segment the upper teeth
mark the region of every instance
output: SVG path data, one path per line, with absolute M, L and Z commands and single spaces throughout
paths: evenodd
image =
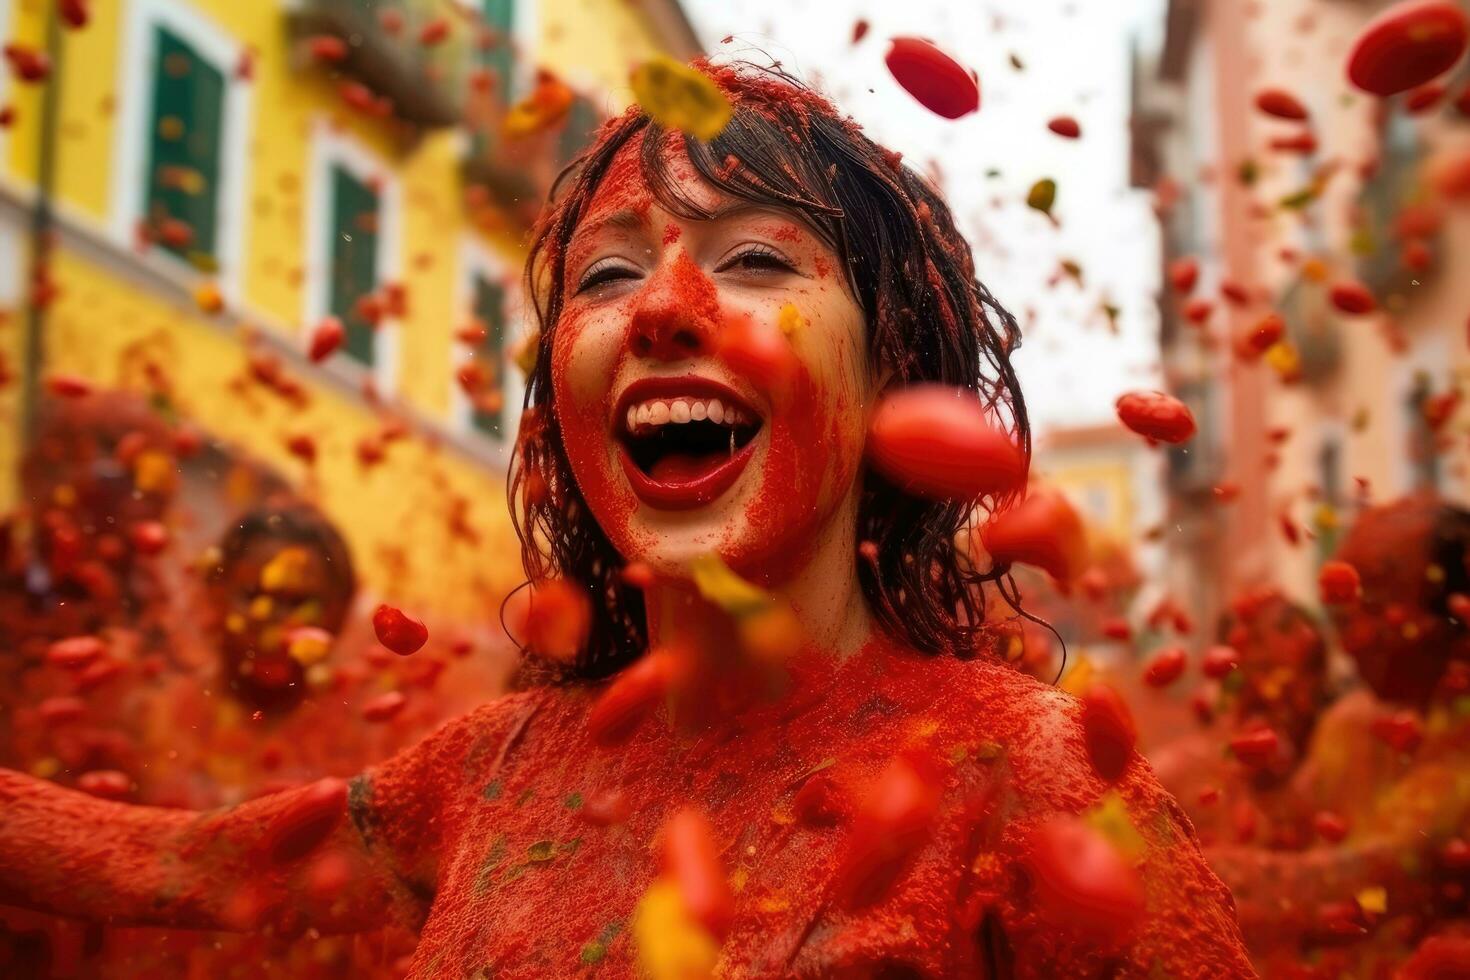
M 627 429 L 632 430 L 642 426 L 659 426 L 671 423 L 681 424 L 694 420 L 706 420 L 733 427 L 747 424 L 750 420 L 746 413 L 734 406 L 727 407 L 718 399 L 681 398 L 671 399 L 655 399 L 636 403 L 628 407 L 626 415 Z

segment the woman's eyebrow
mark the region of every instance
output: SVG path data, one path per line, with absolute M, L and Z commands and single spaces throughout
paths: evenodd
M 633 231 L 649 229 L 650 225 L 647 209 L 621 208 L 603 217 L 599 217 L 577 229 L 577 238 L 583 238 L 593 236 L 606 229 L 612 229 Z
M 631 232 L 647 231 L 651 227 L 647 209 L 621 208 L 606 215 L 595 218 L 575 230 L 566 250 L 567 260 L 574 265 L 592 247 L 597 243 L 597 236 L 608 230 Z
M 713 209 L 708 216 L 708 220 L 715 221 L 747 217 L 763 217 L 786 221 L 800 225 L 800 220 L 794 215 L 782 209 L 754 202 L 736 201 L 726 203 Z

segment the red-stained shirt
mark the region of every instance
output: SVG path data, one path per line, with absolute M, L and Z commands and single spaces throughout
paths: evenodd
M 637 903 L 657 875 L 656 834 L 675 809 L 694 804 L 708 816 L 736 897 L 734 923 L 720 953 L 719 976 L 948 976 L 1229 978 L 1254 976 L 1241 944 L 1230 895 L 1206 865 L 1186 817 L 1136 755 L 1118 782 L 1109 787 L 1089 768 L 1074 699 L 996 662 L 922 656 L 878 642 L 840 663 L 813 661 L 794 674 L 786 696 L 691 735 L 672 730 L 662 712 L 646 719 L 625 744 L 599 748 L 589 737 L 585 720 L 598 686 L 552 687 L 507 696 L 455 722 L 352 784 L 351 814 L 371 853 L 381 857 L 426 917 L 411 977 L 629 976 L 637 958 L 630 926 Z M 1115 792 L 1143 844 L 1137 859 L 1147 901 L 1144 923 L 1122 950 L 1104 951 L 1072 937 L 1031 900 L 1025 853 L 1029 830 L 1045 818 L 1095 807 Z M 923 752 L 942 763 L 942 801 L 924 843 L 879 900 L 855 909 L 835 893 L 852 821 L 806 823 L 793 811 L 793 798 L 809 779 L 827 779 L 839 811 L 851 813 L 880 772 L 899 754 Z M 631 816 L 622 824 L 601 827 L 587 818 L 587 800 L 612 789 L 623 793 Z

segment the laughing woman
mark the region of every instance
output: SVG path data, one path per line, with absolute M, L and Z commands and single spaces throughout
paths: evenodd
M 17 774 L 0 772 L 0 901 L 120 924 L 345 932 L 401 916 L 423 926 L 413 977 L 543 977 L 656 969 L 673 938 L 656 926 L 661 851 L 678 906 L 718 976 L 1250 977 L 1229 895 L 1205 865 L 1189 824 L 1137 755 L 1122 756 L 1105 781 L 1090 762 L 1077 702 L 1009 668 L 987 652 L 982 577 L 961 551 L 974 503 L 913 497 L 863 465 L 868 416 L 880 393 L 924 381 L 969 390 L 1027 447 L 1025 413 L 1010 362 L 1017 327 L 976 279 L 970 252 L 937 193 L 818 96 L 780 73 L 737 65 L 705 69 L 735 107 L 732 121 L 708 143 L 665 130 L 636 108 L 609 123 L 561 181 L 533 242 L 527 280 L 542 331 L 511 486 L 528 576 L 584 584 L 593 609 L 586 641 L 557 677 L 492 702 L 348 784 L 329 780 L 220 811 L 197 814 L 106 803 Z M 693 722 L 675 723 L 665 699 L 673 646 L 728 650 L 723 621 L 688 583 L 713 555 L 789 613 L 804 642 L 783 659 L 781 691 L 763 698 L 733 697 L 721 683 Z

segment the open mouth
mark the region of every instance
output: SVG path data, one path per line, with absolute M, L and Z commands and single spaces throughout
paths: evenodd
M 729 388 L 707 379 L 691 378 L 649 378 L 633 383 L 618 401 L 616 432 L 623 468 L 636 494 L 647 504 L 666 509 L 687 509 L 707 504 L 731 486 L 750 459 L 763 421 L 757 412 Z

